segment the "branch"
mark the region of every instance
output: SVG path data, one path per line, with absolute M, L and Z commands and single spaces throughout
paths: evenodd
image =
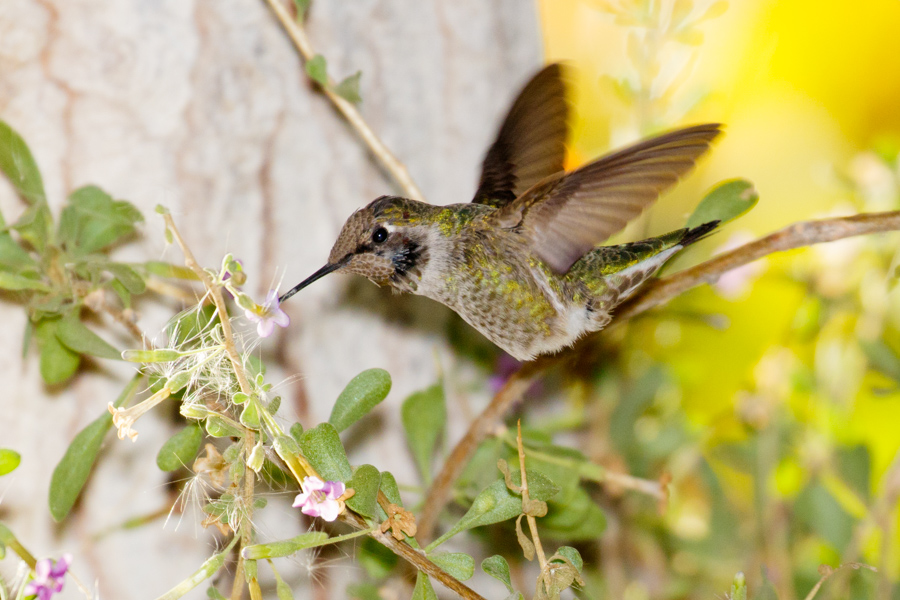
M 703 283 L 714 283 L 724 273 L 770 254 L 865 234 L 900 230 L 900 210 L 797 223 L 765 237 L 718 256 L 708 261 L 665 278 L 648 282 L 637 293 L 618 308 L 614 321 L 624 321 L 665 303 L 682 293 Z M 521 399 L 532 383 L 549 367 L 557 363 L 569 354 L 565 352 L 549 357 L 543 357 L 522 366 L 493 398 L 488 406 L 471 424 L 468 431 L 453 449 L 428 491 L 419 525 L 418 541 L 423 542 L 431 538 L 438 518 L 449 498 L 454 484 L 476 449 L 507 412 L 510 406 Z
M 320 86 L 323 93 L 343 116 L 404 192 L 407 197 L 417 200 L 425 200 L 422 193 L 412 179 L 404 164 L 397 159 L 368 125 L 354 104 L 334 92 L 330 77 L 327 86 Z M 304 62 L 308 62 L 316 55 L 302 25 L 290 15 L 281 0 L 266 0 L 286 32 L 299 52 Z
M 617 309 L 615 321 L 629 319 L 650 309 L 665 303 L 684 292 L 703 283 L 715 283 L 725 272 L 747 264 L 770 254 L 855 236 L 873 233 L 900 230 L 900 211 L 874 213 L 796 223 L 765 237 L 720 255 L 708 261 L 665 278 L 650 281 Z
M 438 581 L 465 600 L 485 600 L 483 597 L 429 560 L 422 551 L 414 548 L 404 541 L 398 541 L 391 536 L 383 533 L 378 528 L 368 534 L 377 541 L 427 575 Z M 358 529 L 368 528 L 368 524 L 358 515 L 348 510 L 341 515 L 341 520 Z

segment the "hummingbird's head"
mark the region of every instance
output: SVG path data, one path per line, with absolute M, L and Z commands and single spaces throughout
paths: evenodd
M 424 203 L 399 197 L 383 196 L 351 215 L 345 223 L 330 253 L 327 265 L 280 297 L 282 302 L 314 281 L 332 272 L 352 273 L 364 276 L 379 285 L 391 285 L 405 291 L 415 291 L 422 267 L 428 262 L 427 242 L 428 230 L 426 216 L 439 208 Z

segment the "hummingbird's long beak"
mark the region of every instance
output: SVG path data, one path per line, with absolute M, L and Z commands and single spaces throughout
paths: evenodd
M 344 265 L 345 261 L 341 261 L 331 264 L 327 264 L 318 270 L 306 279 L 292 288 L 279 298 L 279 304 L 283 302 L 310 284 L 326 275 L 335 271 Z

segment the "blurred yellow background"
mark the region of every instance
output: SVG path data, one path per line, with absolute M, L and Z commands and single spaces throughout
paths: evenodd
M 643 136 L 681 125 L 713 121 L 725 123 L 725 134 L 692 177 L 655 206 L 647 220 L 625 233 L 629 239 L 679 228 L 707 189 L 723 179 L 741 177 L 753 181 L 761 197 L 757 207 L 694 250 L 693 262 L 742 236 L 748 240 L 795 222 L 829 215 L 898 209 L 900 166 L 900 1 L 884 0 L 851 3 L 837 0 L 707 0 L 539 0 L 547 62 L 562 61 L 572 65 L 574 120 L 569 161 L 573 167 Z M 669 370 L 678 382 L 677 399 L 732 502 L 748 511 L 769 504 L 760 498 L 760 489 L 789 505 L 807 485 L 818 481 L 848 515 L 864 520 L 868 502 L 835 475 L 839 447 L 866 446 L 871 460 L 870 493 L 876 494 L 888 484 L 883 479 L 900 451 L 900 395 L 897 382 L 871 369 L 870 341 L 900 353 L 900 286 L 896 286 L 898 233 L 856 239 L 769 257 L 757 271 L 745 275 L 753 283 L 733 296 L 705 286 L 671 304 L 675 313 L 718 315 L 728 325 L 723 332 L 696 319 L 644 319 L 631 325 L 625 340 L 625 365 L 655 362 Z M 714 457 L 720 445 L 759 436 L 772 429 L 788 432 L 789 445 L 780 452 L 766 481 L 754 481 Z M 891 506 L 894 544 L 881 556 L 879 527 L 860 530 L 863 559 L 887 564 L 894 578 L 900 576 L 897 506 Z M 667 520 L 677 532 L 679 519 L 709 521 L 709 504 L 693 502 L 689 477 L 679 487 L 677 474 L 674 500 Z M 791 548 L 794 560 L 814 572 L 816 562 L 840 562 L 841 557 L 817 545 Z M 790 593 L 791 585 L 781 584 L 778 592 Z

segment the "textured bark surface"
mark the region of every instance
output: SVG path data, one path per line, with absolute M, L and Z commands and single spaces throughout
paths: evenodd
M 182 260 L 176 248 L 166 248 L 154 205 L 166 204 L 201 263 L 216 267 L 226 251 L 242 259 L 251 279 L 245 288 L 260 299 L 273 281 L 291 286 L 323 264 L 344 218 L 376 196 L 396 191 L 346 125 L 306 81 L 295 52 L 263 3 L 253 0 L 1 0 L 0 5 L 0 116 L 24 136 L 40 165 L 52 208 L 57 213 L 67 193 L 90 182 L 136 204 L 147 217 L 142 240 L 120 251 L 132 260 Z M 313 5 L 307 29 L 336 80 L 362 70 L 362 114 L 407 167 L 431 203 L 465 202 L 474 192 L 479 162 L 512 95 L 540 63 L 540 45 L 534 6 L 521 0 L 356 0 L 349 2 L 320 0 Z M 18 472 L 0 480 L 0 515 L 38 556 L 73 552 L 76 572 L 89 586 L 98 580 L 102 598 L 154 598 L 191 573 L 208 556 L 214 539 L 200 528 L 198 510 L 173 515 L 164 529 L 162 517 L 134 530 L 115 528 L 127 519 L 167 509 L 175 499 L 154 462 L 155 452 L 175 427 L 159 415 L 140 420 L 136 444 L 110 439 L 83 499 L 67 524 L 51 526 L 46 504 L 50 473 L 76 431 L 103 412 L 131 372 L 126 365 L 91 362 L 66 390 L 48 389 L 40 383 L 35 349 L 21 356 L 24 311 L 7 301 L 0 303 L 0 370 L 4 384 L 0 402 L 0 446 L 14 448 L 24 456 Z M 393 375 L 395 389 L 373 416 L 346 433 L 352 461 L 395 471 L 403 482 L 418 484 L 400 431 L 399 404 L 408 393 L 437 381 L 439 370 L 457 374 L 447 402 L 453 407 L 463 394 L 468 367 L 454 361 L 445 330 L 460 323 L 443 307 L 419 298 L 396 297 L 363 281 L 332 275 L 290 301 L 291 328 L 264 342 L 260 352 L 272 365 L 270 381 L 291 378 L 280 386 L 285 417 L 311 426 L 327 418 L 334 398 L 350 378 L 363 369 L 382 366 Z M 294 534 L 304 525 L 276 497 L 259 516 L 263 534 L 271 540 Z M 141 327 L 153 336 L 177 305 L 140 304 Z M 300 598 L 313 594 L 301 559 L 284 566 Z M 341 597 L 352 576 L 327 571 L 318 585 L 328 596 Z M 4 180 L 0 185 L 0 208 L 10 221 L 23 209 Z M 465 425 L 465 410 L 452 408 L 454 439 Z M 106 337 L 128 346 L 125 334 L 111 325 Z M 0 563 L 4 576 L 12 576 L 13 560 Z M 187 597 L 205 598 L 204 585 Z M 79 597 L 70 584 L 63 597 Z

